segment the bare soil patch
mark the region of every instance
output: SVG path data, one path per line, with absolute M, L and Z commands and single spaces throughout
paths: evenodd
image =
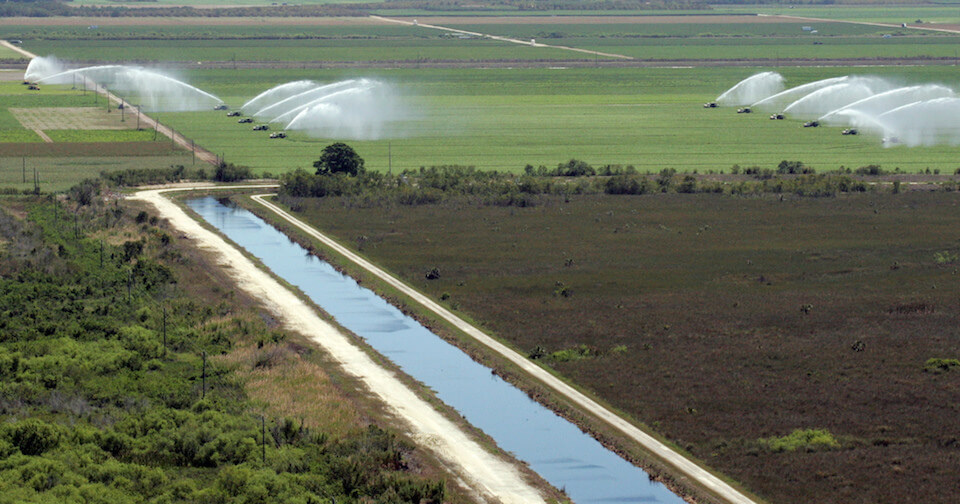
M 0 70 L 0 82 L 22 81 L 24 73 L 22 70 Z
M 39 130 L 66 129 L 89 130 L 110 130 L 131 129 L 135 126 L 135 122 L 127 121 L 121 121 L 121 113 L 106 113 L 103 108 L 85 107 L 33 107 L 31 108 L 12 108 L 8 109 L 25 128 Z

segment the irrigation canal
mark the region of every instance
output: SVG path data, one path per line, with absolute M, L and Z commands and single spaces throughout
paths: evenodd
M 531 468 L 556 487 L 561 488 L 577 503 L 680 503 L 684 502 L 660 483 L 652 482 L 644 471 L 625 461 L 574 425 L 528 397 L 522 392 L 373 293 L 309 253 L 282 233 L 248 211 L 220 204 L 213 196 L 188 200 L 188 206 L 227 237 L 256 257 L 275 274 L 300 289 L 340 324 L 362 338 L 379 353 L 390 359 L 406 373 L 431 388 L 439 398 L 496 441 L 499 446 L 529 464 Z

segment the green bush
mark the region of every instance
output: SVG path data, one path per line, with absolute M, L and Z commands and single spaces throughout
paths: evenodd
M 954 368 L 960 366 L 960 360 L 951 358 L 929 358 L 924 365 L 924 371 L 936 374 L 948 372 Z
M 5 424 L 1 432 L 4 439 L 16 447 L 25 455 L 39 455 L 59 445 L 64 429 L 60 426 L 49 424 L 37 418 L 29 418 L 10 424 Z
M 840 444 L 830 432 L 824 429 L 799 429 L 786 436 L 766 438 L 760 440 L 760 444 L 773 452 L 792 452 L 798 450 L 802 450 L 810 452 L 819 450 L 839 448 Z

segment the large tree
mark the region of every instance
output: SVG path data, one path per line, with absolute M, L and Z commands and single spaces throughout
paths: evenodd
M 358 175 L 364 171 L 364 160 L 355 152 L 353 148 L 341 142 L 337 142 L 324 148 L 318 161 L 314 162 L 313 166 L 317 169 L 316 174 L 323 175 L 340 173 L 344 173 L 354 176 Z

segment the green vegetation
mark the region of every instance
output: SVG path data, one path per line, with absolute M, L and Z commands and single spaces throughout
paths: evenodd
M 520 173 L 526 164 L 551 166 L 574 157 L 599 166 L 608 164 L 633 165 L 641 173 L 673 168 L 680 172 L 728 172 L 734 164 L 774 169 L 782 159 L 801 159 L 819 172 L 874 164 L 911 173 L 929 168 L 952 174 L 956 166 L 954 149 L 948 146 L 883 148 L 879 139 L 868 135 L 840 136 L 840 128 L 824 127 L 805 130 L 798 121 L 769 121 L 761 114 L 739 115 L 726 108 L 704 110 L 701 105 L 760 69 L 714 68 L 680 69 L 547 69 L 243 70 L 197 70 L 186 75 L 188 82 L 221 97 L 234 108 L 274 85 L 303 78 L 327 82 L 364 76 L 394 84 L 412 117 L 393 127 L 399 134 L 381 140 L 349 142 L 372 170 L 386 171 L 390 165 L 396 171 L 434 165 L 471 165 L 481 169 Z M 296 133 L 280 141 L 252 132 L 217 112 L 162 114 L 161 120 L 212 151 L 226 153 L 228 161 L 252 167 L 255 172 L 285 173 L 298 167 L 309 169 L 323 147 L 342 138 L 312 138 Z M 790 85 L 841 75 L 876 75 L 907 83 L 943 82 L 951 79 L 952 67 L 911 68 L 909 72 L 894 67 L 872 68 L 781 68 Z
M 153 130 L 136 130 L 132 129 L 116 130 L 97 130 L 75 129 L 67 129 L 63 130 L 45 130 L 44 132 L 55 142 L 102 142 L 107 143 L 130 142 L 148 142 L 153 140 L 155 135 Z
M 954 368 L 960 366 L 960 360 L 949 358 L 929 358 L 924 365 L 924 371 L 936 374 L 948 372 Z
M 350 146 L 340 142 L 326 146 L 321 152 L 320 159 L 314 162 L 317 175 L 335 175 L 342 174 L 355 177 L 365 172 L 364 161 Z
M 118 62 L 135 61 L 153 62 L 238 61 L 272 62 L 395 61 L 423 64 L 438 61 L 491 61 L 498 60 L 571 59 L 572 53 L 557 49 L 533 48 L 512 43 L 479 38 L 465 39 L 436 36 L 432 38 L 414 37 L 405 38 L 339 39 L 247 40 L 243 39 L 225 40 L 194 39 L 190 40 L 86 40 L 76 41 L 50 40 L 25 43 L 29 49 L 39 54 L 55 54 L 59 57 L 73 60 Z
M 774 437 L 761 439 L 760 444 L 769 450 L 776 453 L 783 452 L 793 452 L 799 450 L 810 452 L 826 449 L 838 448 L 840 444 L 833 435 L 828 430 L 822 429 L 796 429 L 791 434 L 781 437 Z
M 337 418 L 310 418 L 308 423 L 277 415 L 279 405 L 248 400 L 250 385 L 245 369 L 284 367 L 289 346 L 286 336 L 204 274 L 204 260 L 180 245 L 156 217 L 103 199 L 94 180 L 72 188 L 65 203 L 52 198 L 4 200 L 0 220 L 0 290 L 2 297 L 0 352 L 0 493 L 10 502 L 264 502 L 278 499 L 284 502 L 366 502 L 369 497 L 384 502 L 440 502 L 445 498 L 445 483 L 408 474 L 414 451 L 409 443 L 376 426 L 336 425 Z M 236 357 L 237 352 L 270 355 L 267 359 Z M 10 211 L 26 213 L 24 221 L 11 216 Z

